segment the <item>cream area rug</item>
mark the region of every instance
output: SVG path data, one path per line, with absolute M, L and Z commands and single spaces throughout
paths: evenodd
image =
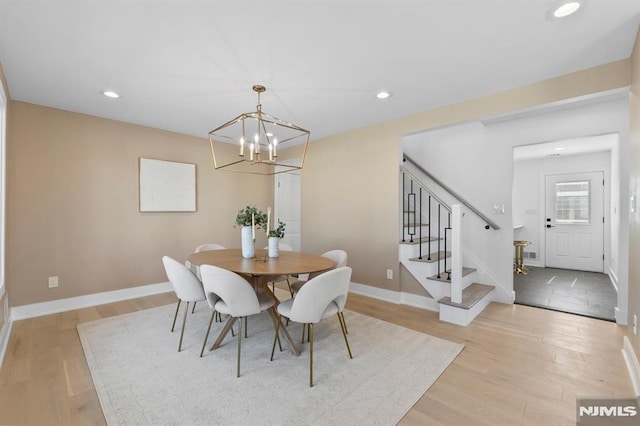
M 208 307 L 203 303 L 198 305 L 195 313 L 188 315 L 182 351 L 177 353 L 182 306 L 175 332 L 169 332 L 176 305 L 169 305 L 78 325 L 78 331 L 107 423 L 113 425 L 391 425 L 398 422 L 462 350 L 463 346 L 349 311 L 345 311 L 349 341 L 354 358 L 349 359 L 337 317 L 327 319 L 314 327 L 314 388 L 309 387 L 309 344 L 300 345 L 301 325 L 291 323 L 288 328 L 303 352 L 298 358 L 286 349 L 276 352 L 273 363 L 269 359 L 274 333 L 273 323 L 266 312 L 249 318 L 248 338 L 242 340 L 241 377 L 236 377 L 237 340 L 229 334 L 219 349 L 208 351 L 223 323 L 214 323 L 204 356 L 199 356 L 210 314 Z

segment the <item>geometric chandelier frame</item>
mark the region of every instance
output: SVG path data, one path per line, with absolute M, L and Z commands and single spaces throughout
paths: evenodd
M 310 136 L 309 131 L 263 112 L 259 96 L 267 90 L 263 85 L 254 85 L 253 90 L 258 94 L 258 103 L 255 111 L 241 114 L 237 117 L 209 132 L 209 138 L 214 169 L 244 173 L 270 175 L 302 169 Z M 235 145 L 236 149 L 229 149 L 229 144 Z M 286 155 L 282 155 L 283 149 L 287 149 Z

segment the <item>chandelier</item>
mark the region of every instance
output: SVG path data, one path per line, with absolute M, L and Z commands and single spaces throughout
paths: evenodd
M 212 156 L 215 169 L 255 174 L 270 175 L 302 169 L 310 135 L 309 131 L 263 112 L 260 97 L 267 89 L 261 85 L 253 85 L 253 91 L 257 92 L 258 100 L 256 111 L 244 113 L 208 133 Z

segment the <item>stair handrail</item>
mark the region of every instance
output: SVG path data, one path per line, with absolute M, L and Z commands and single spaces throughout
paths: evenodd
M 450 206 L 424 185 L 419 178 L 418 178 L 410 171 L 403 166 L 400 167 L 401 172 L 404 173 L 418 185 L 422 190 L 426 192 L 430 195 L 439 203 L 449 212 L 451 213 L 452 210 Z
M 491 228 L 498 231 L 500 227 L 492 221 L 462 197 L 449 187 L 426 170 L 415 161 L 405 154 L 403 156 L 403 161 L 408 161 L 438 185 L 445 190 L 471 211 L 483 220 L 486 224 L 485 229 Z M 439 201 L 451 211 L 451 208 L 446 204 L 438 199 Z M 429 193 L 433 195 L 433 192 L 429 191 Z M 418 183 L 421 180 L 416 179 Z M 402 165 L 401 168 L 406 169 Z M 424 185 L 421 185 L 425 190 Z

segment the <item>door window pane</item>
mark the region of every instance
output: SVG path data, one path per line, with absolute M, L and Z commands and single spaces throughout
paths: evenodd
M 590 181 L 576 181 L 574 182 L 562 182 L 556 183 L 556 201 L 555 205 L 556 219 L 556 223 L 569 224 L 585 224 L 590 223 Z

